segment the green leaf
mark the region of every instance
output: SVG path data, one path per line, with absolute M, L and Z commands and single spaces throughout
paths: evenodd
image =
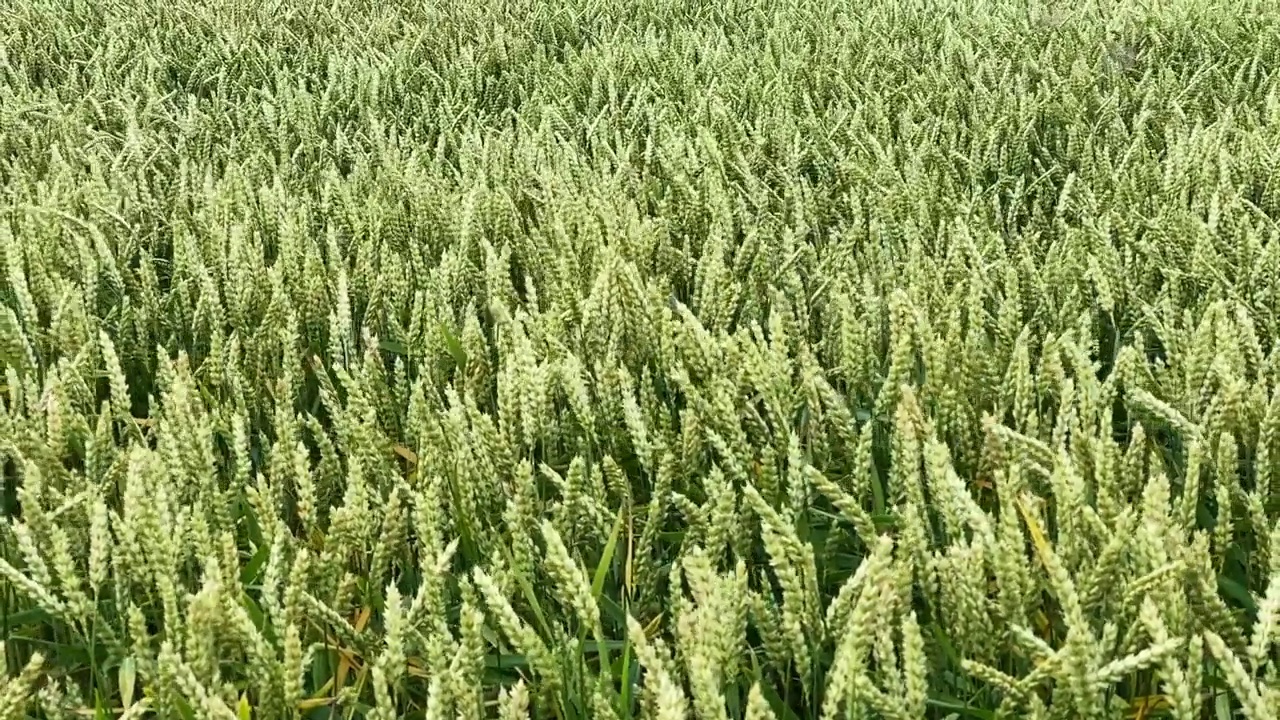
M 603 590 L 604 583 L 613 560 L 624 519 L 625 508 L 620 508 L 612 530 L 594 574 L 592 585 L 592 596 L 598 602 Z
M 41 652 L 47 657 L 54 658 L 57 663 L 88 668 L 96 662 L 100 663 L 106 660 L 106 650 L 100 646 L 90 646 L 78 643 L 53 641 L 42 638 L 11 634 L 6 640 L 15 640 L 42 648 Z
M 529 667 L 527 658 L 523 654 L 494 653 L 490 653 L 485 656 L 485 665 L 487 669 L 500 670 L 525 669 Z
M 761 679 L 759 686 L 763 696 L 773 710 L 775 717 L 781 720 L 800 720 L 800 718 L 794 710 L 781 698 L 772 684 Z
M 555 637 L 548 622 L 532 586 L 527 577 L 522 573 L 513 573 L 523 596 L 530 605 L 544 638 L 549 640 Z M 510 548 L 503 544 L 502 550 L 509 564 L 512 560 Z
M 136 670 L 136 662 L 132 655 L 122 659 L 118 672 L 118 680 L 122 704 L 126 709 L 132 706 L 134 694 L 137 673 Z
M 1244 609 L 1251 612 L 1256 612 L 1257 606 L 1255 599 L 1248 589 L 1243 583 L 1236 579 L 1223 574 L 1218 576 L 1217 580 L 1220 590 L 1226 595 L 1237 602 Z
M 606 640 L 602 642 L 590 641 L 583 642 L 583 654 L 600 654 L 607 653 L 613 650 L 623 649 L 627 642 L 623 640 Z
M 926 702 L 928 706 L 955 713 L 964 716 L 978 718 L 982 720 L 994 720 L 995 712 L 973 707 L 955 698 L 944 695 L 930 696 Z
M 597 598 L 598 603 L 607 616 L 615 622 L 618 627 L 626 627 L 627 621 L 625 611 L 617 602 L 607 595 L 602 595 Z
M 401 341 L 389 339 L 381 339 L 378 344 L 381 350 L 394 354 L 404 356 L 408 356 L 408 350 L 405 344 Z
M 13 613 L 7 616 L 7 621 L 10 628 L 14 628 L 29 625 L 39 625 L 43 626 L 51 624 L 55 621 L 43 608 L 35 607 L 22 611 Z
M 311 667 L 311 679 L 313 691 L 320 689 L 334 676 L 334 670 L 330 652 L 316 652 Z
M 186 699 L 178 696 L 175 703 L 179 713 L 184 720 L 196 720 L 196 717 L 192 709 Z
M 459 371 L 465 371 L 468 359 L 465 351 L 459 339 L 450 330 L 442 321 L 439 326 L 440 332 L 449 353 L 452 357 L 457 365 Z
M 961 658 L 951 642 L 950 639 L 942 629 L 935 624 L 930 624 L 929 627 L 935 641 L 952 668 L 959 668 L 961 665 Z
M 260 631 L 265 630 L 266 620 L 264 613 L 256 601 L 246 593 L 242 593 L 241 599 L 241 603 L 248 613 L 255 627 Z
M 726 707 L 730 717 L 739 717 L 742 715 L 741 708 L 741 702 L 742 688 L 740 688 L 739 683 L 735 681 L 724 692 Z
M 256 583 L 259 577 L 259 574 L 269 557 L 270 547 L 264 543 L 258 547 L 258 549 L 242 569 L 241 574 L 241 583 L 244 585 L 250 585 Z
M 880 516 L 885 514 L 886 506 L 886 494 L 882 482 L 881 476 L 875 462 L 871 462 L 871 488 L 873 496 L 874 516 Z
M 1217 695 L 1214 704 L 1216 720 L 1233 720 L 1233 714 L 1231 709 L 1230 694 L 1225 692 Z
M 95 720 L 107 720 L 111 717 L 108 710 L 108 706 L 100 688 L 94 690 L 94 716 Z
M 633 676 L 632 660 L 633 650 L 629 637 L 624 643 L 623 651 L 621 659 L 620 678 L 621 683 L 620 708 L 623 717 L 628 718 L 632 717 L 632 702 L 633 688 L 636 680 Z

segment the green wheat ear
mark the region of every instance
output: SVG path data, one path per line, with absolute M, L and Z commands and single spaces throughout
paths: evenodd
M 1119 0 L 1069 7 L 1056 0 L 801 0 L 329 2 L 10 0 L 0 22 L 0 718 L 514 719 L 1125 718 L 1275 718 L 1280 711 L 1276 650 L 1280 583 L 1280 230 L 1279 12 L 1264 0 Z

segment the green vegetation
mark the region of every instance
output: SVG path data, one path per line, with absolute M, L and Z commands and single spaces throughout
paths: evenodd
M 1274 720 L 1280 708 L 1280 137 L 1280 4 L 1258 0 L 1098 0 L 1080 5 L 1039 0 L 432 0 L 386 4 L 366 0 L 13 0 L 0 6 L 0 609 L 4 646 L 0 717 L 331 720 L 968 718 Z

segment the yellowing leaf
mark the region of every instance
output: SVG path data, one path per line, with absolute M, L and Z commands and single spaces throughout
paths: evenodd
M 364 606 L 358 614 L 353 624 L 354 628 L 357 633 L 363 632 L 371 616 L 372 610 L 371 606 Z
M 1018 498 L 1015 503 L 1030 533 L 1033 545 L 1042 564 L 1047 567 L 1049 557 L 1053 552 L 1052 546 L 1046 534 L 1038 521 L 1030 511 L 1022 498 Z
M 1150 714 L 1167 706 L 1167 701 L 1164 695 L 1149 695 L 1132 699 L 1130 703 L 1131 720 L 1145 720 Z
M 412 467 L 417 465 L 418 461 L 418 457 L 412 450 L 405 446 L 398 444 L 394 446 L 394 452 L 405 460 Z

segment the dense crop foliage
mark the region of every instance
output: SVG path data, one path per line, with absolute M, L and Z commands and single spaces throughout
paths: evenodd
M 699 718 L 1277 718 L 1280 693 L 1280 206 L 1280 7 L 1261 0 L 1106 0 L 1080 5 L 1008 0 L 437 0 L 387 4 L 363 0 L 13 0 L 0 7 L 0 496 L 4 662 L 0 718 Z

